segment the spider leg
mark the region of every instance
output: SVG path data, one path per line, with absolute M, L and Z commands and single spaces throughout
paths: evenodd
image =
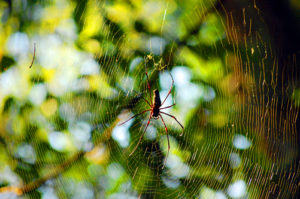
M 145 99 L 142 95 L 141 97 L 151 108 L 151 105 L 147 99 Z
M 169 72 L 172 79 L 172 84 L 170 89 L 165 99 L 164 100 L 161 105 L 163 105 L 166 100 L 170 94 L 172 90 L 174 84 L 174 80 L 170 72 Z
M 151 112 L 146 126 L 141 136 L 140 137 L 140 138 L 137 144 L 133 150 L 130 154 L 129 156 L 130 156 L 135 152 L 143 137 L 149 124 L 151 119 L 152 114 Z
M 162 111 L 159 112 L 173 118 L 173 120 L 174 118 L 176 122 L 180 125 L 183 130 L 184 130 L 184 129 L 183 125 L 179 122 L 175 116 L 168 114 L 164 112 L 160 112 Z M 183 133 L 183 132 L 182 131 L 182 133 Z M 181 133 L 181 135 L 182 135 L 182 134 Z
M 152 100 L 151 87 L 149 83 L 148 71 L 147 73 L 146 68 L 146 58 L 144 58 L 145 68 L 145 72 L 147 80 L 147 87 L 149 91 L 150 95 L 150 99 Z M 151 107 L 152 103 L 150 100 L 151 105 L 150 105 Z
M 169 108 L 177 104 L 175 104 L 175 103 L 171 105 L 166 107 L 160 108 L 158 109 L 160 110 Z
M 162 168 L 164 168 L 166 161 L 167 158 L 169 153 L 170 148 L 170 144 L 169 139 L 168 130 L 165 123 L 161 114 L 158 115 L 161 117 L 161 118 L 164 125 L 167 137 L 168 145 L 168 149 L 167 154 L 165 159 L 164 164 Z
M 151 106 L 148 100 L 141 95 L 139 96 L 142 98 L 151 108 Z M 137 93 L 134 89 L 133 91 Z
M 132 119 L 137 116 L 149 111 L 151 111 L 151 109 L 147 109 L 149 110 L 142 111 L 142 112 L 135 115 L 131 117 L 125 121 L 118 125 L 119 126 L 123 125 L 124 124 Z

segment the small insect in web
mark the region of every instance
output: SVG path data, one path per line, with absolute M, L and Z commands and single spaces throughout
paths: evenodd
M 34 62 L 35 58 L 36 47 L 36 43 L 34 43 L 34 49 L 32 61 L 29 67 L 30 68 L 31 68 Z
M 172 107 L 177 104 L 175 103 L 169 106 L 163 107 L 162 107 L 165 102 L 169 96 L 172 90 L 174 84 L 174 80 L 171 74 L 172 73 L 169 73 L 171 77 L 172 81 L 172 83 L 167 95 L 163 101 L 162 103 L 161 101 L 159 92 L 157 89 L 153 90 L 153 101 L 148 101 L 147 99 L 143 98 L 142 99 L 148 104 L 150 109 L 145 110 L 131 117 L 125 121 L 120 124 L 119 125 L 119 126 L 124 124 L 139 115 L 141 115 L 147 112 L 150 112 L 149 118 L 142 134 L 141 135 L 137 144 L 133 150 L 130 154 L 130 156 L 133 154 L 139 145 L 145 133 L 147 128 L 149 125 L 152 118 L 156 120 L 160 118 L 165 128 L 165 130 L 167 138 L 168 145 L 167 158 L 170 148 L 170 143 L 169 138 L 168 129 L 162 116 L 162 114 L 166 115 L 174 119 L 180 126 L 183 130 L 185 130 L 184 129 L 183 125 L 179 122 L 175 116 L 169 114 L 162 111 L 160 110 L 167 109 Z M 150 94 L 150 97 L 152 100 L 151 87 L 149 83 L 149 79 L 147 71 L 146 70 L 147 83 L 147 87 Z

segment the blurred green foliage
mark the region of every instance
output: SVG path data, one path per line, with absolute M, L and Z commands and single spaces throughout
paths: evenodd
M 0 191 L 0 197 L 47 198 L 237 198 L 262 198 L 267 196 L 270 190 L 276 189 L 273 196 L 286 197 L 295 197 L 299 175 L 294 167 L 297 156 L 297 144 L 293 140 L 297 133 L 293 118 L 297 119 L 299 103 L 299 89 L 294 90 L 292 95 L 279 96 L 275 87 L 282 81 L 275 78 L 278 71 L 271 63 L 276 59 L 268 47 L 269 43 L 247 29 L 249 35 L 243 34 L 238 23 L 244 20 L 251 21 L 251 16 L 234 24 L 229 20 L 230 12 L 223 13 L 220 2 L 212 0 L 166 1 L 149 0 L 109 1 L 86 0 L 24 1 L 8 1 L 0 1 Z M 167 157 L 168 146 L 165 130 L 160 120 L 153 120 L 136 152 L 129 155 L 137 144 L 149 115 L 141 115 L 120 127 L 116 124 L 148 108 L 144 98 L 150 101 L 145 74 L 147 70 L 151 89 L 159 89 L 163 100 L 171 84 L 170 71 L 175 82 L 168 105 L 176 100 L 176 105 L 169 111 L 186 127 L 182 137 L 179 125 L 171 118 L 165 118 L 169 133 L 171 149 Z M 284 104 L 278 113 L 282 115 L 288 109 L 292 111 L 278 119 L 282 122 L 276 125 L 279 104 Z M 295 176 L 291 181 L 284 174 L 287 167 L 294 168 L 289 172 Z M 32 60 L 34 43 L 36 46 L 34 65 L 29 69 Z M 262 37 L 269 37 L 262 28 L 260 32 Z M 286 136 L 286 149 L 281 141 Z

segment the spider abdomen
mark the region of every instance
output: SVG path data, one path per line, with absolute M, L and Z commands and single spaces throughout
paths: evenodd
M 159 117 L 158 118 L 159 114 L 159 109 L 161 105 L 161 102 L 159 92 L 156 88 L 153 92 L 154 93 L 153 104 L 152 116 L 154 119 L 158 119 Z
M 153 102 L 155 108 L 156 106 L 158 109 L 161 105 L 160 95 L 158 90 L 156 89 L 153 91 L 154 95 Z

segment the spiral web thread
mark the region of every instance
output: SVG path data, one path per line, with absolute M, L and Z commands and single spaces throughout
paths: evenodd
M 137 198 L 186 198 L 235 197 L 233 189 L 246 190 L 238 197 L 261 198 L 295 198 L 299 190 L 299 181 L 298 138 L 296 127 L 299 109 L 291 98 L 290 91 L 296 87 L 298 73 L 296 55 L 286 58 L 286 62 L 280 62 L 271 44 L 262 38 L 262 33 L 252 27 L 254 20 L 260 20 L 260 13 L 254 2 L 248 12 L 255 10 L 257 14 L 256 18 L 247 17 L 248 8 L 242 10 L 242 19 L 224 8 L 218 10 L 213 1 L 202 1 L 192 12 L 184 14 L 187 29 L 199 28 L 195 23 L 195 18 L 201 18 L 200 22 L 206 21 L 209 14 L 214 13 L 222 25 L 225 35 L 218 43 L 209 49 L 203 50 L 200 45 L 187 50 L 172 40 L 168 40 L 171 47 L 169 52 L 155 55 L 151 51 L 141 55 L 135 55 L 130 47 L 131 41 L 125 36 L 129 33 L 124 24 L 125 33 L 120 30 L 113 32 L 114 24 L 103 25 L 103 53 L 94 57 L 100 63 L 101 89 L 91 92 L 85 90 L 73 91 L 56 98 L 60 100 L 59 105 L 66 104 L 76 113 L 74 121 L 64 118 L 58 119 L 57 114 L 47 118 L 45 124 L 86 122 L 91 126 L 91 139 L 87 142 L 89 146 L 69 151 L 69 155 L 56 154 L 55 160 L 42 159 L 33 164 L 39 173 L 32 176 L 25 170 L 19 171 L 28 182 L 1 188 L 1 192 L 11 191 L 20 194 L 36 194 L 29 192 L 38 188 L 39 192 L 54 191 L 56 196 L 63 198 L 73 197 L 85 193 L 88 199 L 91 192 L 93 197 L 117 198 L 121 196 Z M 164 118 L 170 133 L 171 148 L 164 170 L 162 166 L 166 157 L 167 143 L 165 132 L 160 120 L 153 120 L 136 152 L 129 156 L 144 129 L 148 116 L 146 114 L 136 118 L 125 127 L 118 127 L 117 124 L 134 114 L 146 109 L 146 105 L 141 96 L 151 100 L 146 90 L 146 80 L 143 56 L 154 56 L 155 60 L 145 59 L 152 89 L 163 87 L 160 82 L 170 81 L 163 74 L 167 71 L 174 73 L 177 66 L 187 66 L 195 75 L 198 69 L 183 56 L 192 56 L 190 51 L 199 52 L 205 55 L 209 51 L 216 51 L 215 56 L 223 61 L 222 66 L 214 71 L 215 78 L 201 79 L 201 75 L 196 76 L 193 85 L 202 85 L 206 90 L 213 90 L 216 96 L 208 100 L 199 97 L 194 106 L 184 109 L 185 104 L 180 104 L 169 111 L 184 124 L 185 129 L 182 137 L 180 127 L 171 119 Z M 169 25 L 167 21 L 169 4 L 166 4 L 162 16 L 161 37 L 168 34 Z M 129 143 L 124 145 L 114 136 L 117 128 L 129 135 Z M 181 97 L 180 88 L 175 85 L 180 80 L 174 77 L 175 87 L 170 98 L 176 101 Z M 37 153 L 43 153 L 44 148 L 38 139 L 33 139 L 33 146 Z M 99 11 L 113 12 L 104 4 L 98 3 Z M 26 125 L 30 124 L 37 121 L 28 117 Z M 63 115 L 70 115 L 70 109 L 64 109 Z M 39 76 L 42 72 L 38 70 L 34 72 Z M 97 77 L 89 81 L 99 82 Z M 37 44 L 37 62 L 39 57 Z M 58 73 L 64 72 L 60 67 Z M 7 153 L 13 155 L 9 148 Z M 116 47 L 111 49 L 111 43 Z M 291 75 L 285 75 L 287 70 Z M 80 78 L 88 78 L 89 75 Z

